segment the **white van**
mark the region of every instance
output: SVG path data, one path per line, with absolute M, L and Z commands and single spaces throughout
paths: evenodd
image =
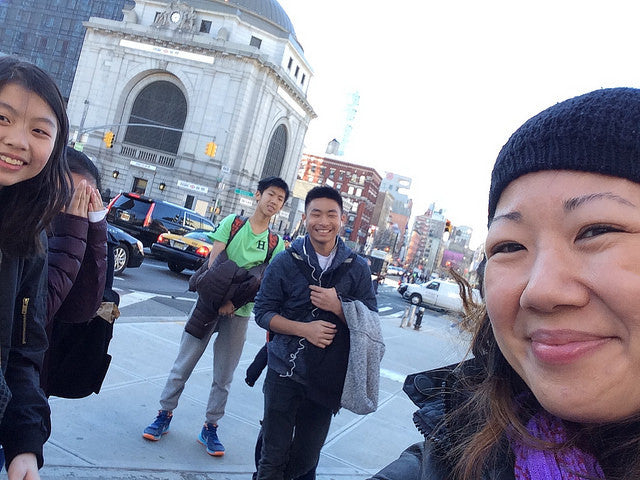
M 459 287 L 457 283 L 436 279 L 423 284 L 409 284 L 403 294 L 403 298 L 407 299 L 414 305 L 425 305 L 425 306 L 458 312 L 462 312 L 462 301 L 459 291 Z M 478 290 L 474 289 L 472 293 L 475 301 L 480 301 L 480 295 Z

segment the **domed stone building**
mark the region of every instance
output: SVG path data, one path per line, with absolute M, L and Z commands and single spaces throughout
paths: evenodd
M 68 104 L 71 129 L 79 148 L 96 160 L 103 176 L 104 188 L 113 194 L 131 191 L 186 206 L 210 217 L 253 210 L 254 201 L 251 196 L 259 179 L 269 175 L 281 175 L 292 187 L 309 122 L 316 116 L 307 99 L 307 91 L 313 75 L 289 17 L 276 0 L 191 0 L 184 2 L 137 0 L 134 9 L 125 10 L 122 22 L 94 17 L 84 23 L 87 30 Z M 273 224 L 276 230 L 284 231 L 290 228 L 286 208 Z M 107 132 L 114 132 L 111 149 L 103 139 Z

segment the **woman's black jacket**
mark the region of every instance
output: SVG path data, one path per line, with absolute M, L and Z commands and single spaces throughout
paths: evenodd
M 48 346 L 45 329 L 47 286 L 46 253 L 41 257 L 20 258 L 2 254 L 0 260 L 0 331 L 0 360 L 6 381 L 12 393 L 12 397 L 5 411 L 0 427 L 0 443 L 5 451 L 7 466 L 17 454 L 32 453 L 36 455 L 39 468 L 43 463 L 42 449 L 50 433 L 50 411 L 47 400 L 39 384 L 39 376 L 44 354 Z M 42 245 L 48 244 L 44 232 L 41 237 Z
M 419 408 L 413 415 L 414 424 L 425 437 L 425 441 L 412 445 L 403 452 L 398 459 L 385 467 L 371 478 L 375 480 L 452 480 L 452 466 L 446 455 L 462 429 L 452 428 L 445 420 L 445 416 L 459 406 L 465 397 L 465 392 L 460 390 L 460 377 L 466 375 L 477 376 L 481 369 L 475 360 L 471 359 L 462 363 L 420 373 L 409 375 L 405 381 L 403 389 L 409 397 Z M 514 480 L 513 457 L 505 448 L 504 454 L 499 455 L 499 461 L 485 469 L 482 480 Z

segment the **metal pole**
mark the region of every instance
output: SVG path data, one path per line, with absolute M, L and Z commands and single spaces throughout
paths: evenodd
M 83 129 L 87 114 L 90 102 L 86 98 L 84 101 L 84 109 L 79 128 L 79 133 L 77 134 L 81 135 L 83 132 L 84 134 Z

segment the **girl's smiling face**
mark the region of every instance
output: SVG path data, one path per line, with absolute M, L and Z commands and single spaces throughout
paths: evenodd
M 485 299 L 495 338 L 505 358 L 527 384 L 543 407 L 551 413 L 568 420 L 582 422 L 599 422 L 619 420 L 640 412 L 640 185 L 625 179 L 591 173 L 555 170 L 530 173 L 511 182 L 501 195 L 488 235 L 486 244 Z
M 58 132 L 58 125 L 56 117 L 52 109 L 40 96 L 16 83 L 7 83 L 0 90 L 0 187 L 13 185 L 32 178 L 39 174 L 45 166 L 50 157 L 53 150 Z

